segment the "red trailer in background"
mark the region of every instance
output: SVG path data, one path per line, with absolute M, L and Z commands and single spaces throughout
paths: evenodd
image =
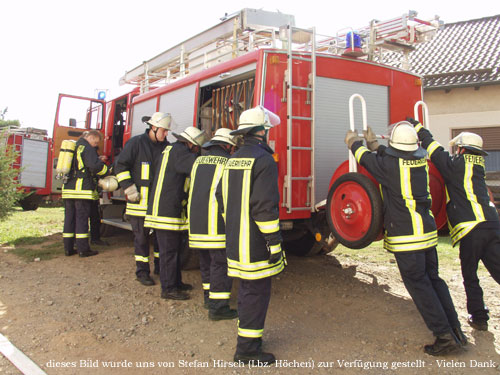
M 47 130 L 28 127 L 26 128 L 9 127 L 7 131 L 8 139 L 8 144 L 12 146 L 18 154 L 15 162 L 12 168 L 21 169 L 18 179 L 25 194 L 24 198 L 19 203 L 24 210 L 36 210 L 44 198 L 50 196 L 51 192 L 52 159 L 51 140 L 47 134 Z
M 386 134 L 388 125 L 400 121 L 413 114 L 415 103 L 422 100 L 423 88 L 421 78 L 403 69 L 383 64 L 384 53 L 399 54 L 398 64 L 403 67 L 407 64 L 407 55 L 414 45 L 429 39 L 440 25 L 437 19 L 428 22 L 417 19 L 415 11 L 385 22 L 373 22 L 366 28 L 337 33 L 335 37 L 317 36 L 315 30 L 295 28 L 293 16 L 253 9 L 245 9 L 225 18 L 220 24 L 158 55 L 126 73 L 119 82 L 138 86 L 132 92 L 106 103 L 88 97 L 82 129 L 96 128 L 101 130 L 105 136 L 102 152 L 113 160 L 130 137 L 145 132 L 142 117 L 159 111 L 172 113 L 172 131 L 178 133 L 190 126 L 196 126 L 211 135 L 220 127 L 236 129 L 240 112 L 260 104 L 281 117 L 281 124 L 269 132 L 269 144 L 275 151 L 274 157 L 278 165 L 280 196 L 280 222 L 287 250 L 303 255 L 332 250 L 339 239 L 332 235 L 332 230 L 338 236 L 346 235 L 341 243 L 354 245 L 361 237 L 368 244 L 378 237 L 380 233 L 368 234 L 374 207 L 365 193 L 350 197 L 358 202 L 356 215 L 365 219 L 356 223 L 346 216 L 346 198 L 352 192 L 362 193 L 366 188 L 354 182 L 339 196 L 339 205 L 325 203 L 336 180 L 349 171 L 344 168 L 349 153 L 343 140 L 349 125 L 349 98 L 354 94 L 361 94 L 366 100 L 366 114 L 370 125 L 377 134 Z M 123 192 L 119 190 L 111 194 L 105 193 L 102 200 L 103 222 L 109 225 L 127 227 Z M 54 128 L 54 156 L 62 139 L 67 139 L 77 128 L 64 126 L 62 101 L 71 97 L 61 93 Z M 361 108 L 354 106 L 354 116 L 358 122 L 362 115 Z M 331 228 L 332 218 L 337 218 L 339 228 Z M 99 120 L 92 124 L 93 113 Z M 86 98 L 72 97 L 77 101 Z

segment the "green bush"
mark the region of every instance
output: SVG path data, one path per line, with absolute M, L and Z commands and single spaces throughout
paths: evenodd
M 13 207 L 22 196 L 23 193 L 19 190 L 20 185 L 17 179 L 20 171 L 19 169 L 15 169 L 11 166 L 15 161 L 18 154 L 13 148 L 13 147 L 7 144 L 7 136 L 6 132 L 1 132 L 0 135 L 0 222 L 9 216 Z

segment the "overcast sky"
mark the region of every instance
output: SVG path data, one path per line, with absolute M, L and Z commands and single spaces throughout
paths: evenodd
M 418 11 L 418 17 L 426 20 L 438 15 L 446 23 L 461 21 L 500 14 L 500 0 L 478 0 L 466 3 L 447 0 L 431 0 L 407 1 L 402 0 L 368 1 L 323 1 L 309 0 L 305 1 L 289 0 L 243 2 L 238 0 L 229 1 L 121 0 L 1 0 L 0 6 L 0 110 L 8 107 L 6 119 L 19 119 L 22 125 L 48 129 L 51 135 L 58 93 L 95 97 L 96 89 L 109 89 L 109 99 L 122 93 L 127 89 L 118 85 L 121 76 L 144 61 L 196 34 L 218 23 L 221 16 L 246 8 L 252 8 L 283 12 L 294 15 L 298 27 L 316 26 L 318 34 L 335 35 L 338 30 L 348 27 L 357 28 L 367 26 L 372 19 L 384 20 L 399 16 L 411 9 Z

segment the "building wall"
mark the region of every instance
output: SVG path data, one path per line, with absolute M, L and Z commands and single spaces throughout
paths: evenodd
M 452 138 L 452 130 L 455 129 L 480 127 L 485 128 L 489 127 L 500 129 L 500 85 L 487 85 L 476 89 L 472 87 L 462 88 L 455 88 L 448 91 L 444 90 L 428 90 L 424 91 L 424 98 L 429 110 L 429 119 L 430 129 L 435 139 L 440 143 L 451 151 L 448 145 L 449 140 Z M 490 145 L 490 151 L 491 162 L 495 159 L 500 159 L 500 142 L 496 151 L 492 150 Z M 494 161 L 493 165 L 498 164 Z

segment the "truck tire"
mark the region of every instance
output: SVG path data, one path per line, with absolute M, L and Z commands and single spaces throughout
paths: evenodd
M 381 232 L 383 223 L 382 210 L 382 201 L 378 189 L 372 181 L 366 176 L 359 173 L 346 173 L 338 178 L 330 188 L 327 200 L 327 220 L 331 231 L 334 236 L 340 243 L 349 248 L 354 249 L 360 249 L 364 248 L 376 240 Z
M 34 194 L 30 194 L 30 195 L 20 200 L 19 203 L 23 210 L 26 211 L 33 211 L 37 210 L 38 207 L 41 202 L 42 198 L 40 195 Z

